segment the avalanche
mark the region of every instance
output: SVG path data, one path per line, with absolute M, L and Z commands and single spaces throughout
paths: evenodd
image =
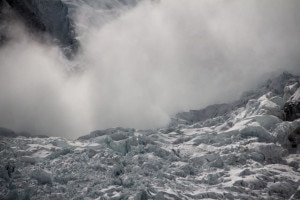
M 300 126 L 300 119 L 285 121 L 285 113 L 283 109 L 286 101 L 298 101 L 300 77 L 285 73 L 255 90 L 247 93 L 241 99 L 230 104 L 214 105 L 201 110 L 196 110 L 179 114 L 167 128 L 155 130 L 140 130 L 125 128 L 115 128 L 94 131 L 90 134 L 73 141 L 56 137 L 35 137 L 25 136 L 3 128 L 0 132 L 1 137 L 0 148 L 1 161 L 0 166 L 0 199 L 71 199 L 75 200 L 106 199 L 124 199 L 139 200 L 154 199 L 158 200 L 169 199 L 300 199 L 299 147 L 293 146 L 289 138 L 291 132 Z M 295 135 L 296 140 L 300 136 Z

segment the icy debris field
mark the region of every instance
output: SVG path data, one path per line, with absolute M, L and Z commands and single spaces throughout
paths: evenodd
M 173 123 L 168 128 L 156 130 L 140 130 L 120 128 L 114 128 L 101 131 L 95 131 L 90 134 L 73 141 L 62 138 L 1 137 L 0 148 L 1 165 L 0 180 L 0 199 L 61 199 L 86 200 L 95 199 L 102 200 L 109 199 L 152 200 L 210 199 L 300 199 L 300 173 L 299 169 L 300 157 L 298 148 L 292 148 L 288 137 L 289 133 L 300 126 L 300 119 L 290 122 L 282 120 L 284 115 L 282 108 L 284 103 L 296 90 L 291 91 L 291 81 L 285 81 L 281 92 L 266 91 L 261 89 L 235 103 L 230 111 L 202 121 L 193 122 L 182 119 L 174 119 Z

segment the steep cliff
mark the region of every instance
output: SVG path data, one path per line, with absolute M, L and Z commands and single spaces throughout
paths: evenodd
M 49 35 L 51 39 L 60 46 L 63 52 L 68 58 L 72 58 L 78 51 L 80 44 L 78 37 L 89 29 L 89 24 L 91 24 L 98 27 L 116 18 L 129 9 L 137 5 L 142 0 L 61 0 L 0 0 L 0 45 L 8 41 L 10 36 L 6 32 L 8 28 L 6 24 L 10 22 L 11 18 L 18 18 L 24 23 L 28 31 L 38 36 L 45 35 L 43 34 Z M 83 16 L 80 15 L 84 12 Z M 77 18 L 83 18 L 80 20 Z
M 293 121 L 300 118 L 300 86 L 296 91 L 285 104 L 284 106 L 285 118 L 288 121 Z M 296 85 L 299 86 L 299 84 Z
M 74 23 L 70 17 L 67 5 L 60 0 L 45 0 L 41 1 L 37 0 L 2 0 L 1 4 L 5 6 L 17 15 L 20 20 L 23 21 L 30 32 L 37 33 L 35 34 L 45 33 L 49 34 L 57 44 L 59 44 L 62 48 L 64 53 L 68 58 L 77 53 L 78 48 L 79 44 L 76 38 Z M 7 11 L 2 10 L 1 15 L 5 17 Z

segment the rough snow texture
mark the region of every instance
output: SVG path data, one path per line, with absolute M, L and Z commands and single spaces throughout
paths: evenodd
M 285 96 L 291 91 L 285 88 L 291 85 L 295 77 L 290 77 L 277 84 L 283 86 L 278 88 L 278 93 L 261 89 L 252 92 L 252 98 L 225 112 L 221 109 L 220 113 L 205 112 L 214 117 L 199 121 L 195 119 L 178 119 L 173 121 L 169 128 L 156 130 L 141 130 L 118 128 L 97 131 L 73 141 L 61 138 L 7 137 L 10 132 L 6 129 L 2 130 L 0 146 L 0 199 L 72 199 L 76 200 L 105 199 L 123 199 L 140 200 L 153 199 L 157 200 L 172 199 L 300 199 L 300 190 L 299 147 L 293 148 L 288 135 L 300 126 L 300 120 L 295 120 L 291 122 L 282 120 L 282 110 Z M 217 106 L 210 106 L 214 109 L 223 107 Z M 244 96 L 240 102 L 246 101 Z M 267 91 L 263 95 L 260 91 Z
M 231 103 L 227 104 L 218 104 L 212 105 L 200 110 L 192 110 L 188 112 L 178 113 L 174 119 L 173 119 L 171 124 L 176 124 L 180 123 L 191 124 L 213 118 L 220 116 L 226 117 L 226 118 L 230 117 L 230 113 L 235 109 L 243 107 L 252 99 L 256 99 L 266 94 L 272 95 L 272 101 L 278 105 L 280 109 L 284 106 L 285 102 L 290 99 L 292 95 L 298 93 L 295 93 L 297 89 L 300 85 L 300 76 L 294 75 L 286 72 L 273 79 L 269 80 L 263 85 L 257 89 L 252 91 L 245 92 L 240 99 Z M 282 115 L 278 117 L 283 117 Z

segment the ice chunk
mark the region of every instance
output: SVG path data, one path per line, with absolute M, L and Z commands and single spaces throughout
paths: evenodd
M 52 173 L 49 172 L 45 170 L 39 169 L 35 170 L 34 169 L 31 173 L 31 178 L 33 178 L 37 180 L 39 184 L 52 184 Z

